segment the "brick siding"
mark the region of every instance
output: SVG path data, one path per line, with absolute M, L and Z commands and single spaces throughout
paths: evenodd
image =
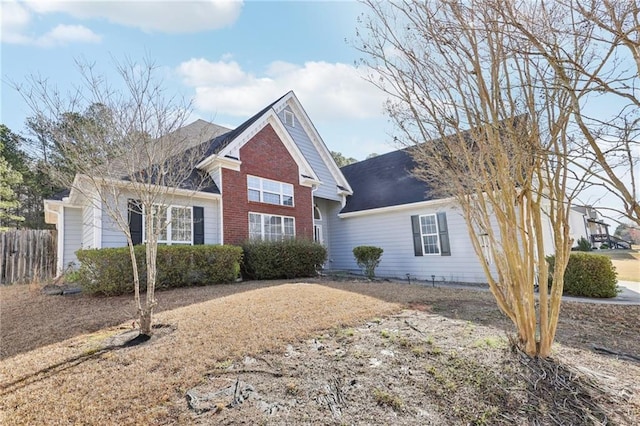
M 241 171 L 222 169 L 222 190 L 223 204 L 224 244 L 239 244 L 248 238 L 248 216 L 249 212 L 295 217 L 296 237 L 313 238 L 312 194 L 311 188 L 299 185 L 299 170 L 296 163 L 269 123 L 240 149 Z M 248 201 L 247 186 L 247 175 L 251 175 L 264 178 L 292 184 L 294 188 L 294 206 L 284 206 Z

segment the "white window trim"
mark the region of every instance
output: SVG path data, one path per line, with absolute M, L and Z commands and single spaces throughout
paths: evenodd
M 259 202 L 267 204 L 288 207 L 295 207 L 295 189 L 293 184 L 288 183 L 264 178 L 252 175 L 247 175 L 247 199 L 252 202 Z M 264 201 L 264 192 L 279 195 L 281 201 L 279 204 L 271 203 Z M 281 185 L 279 192 L 268 191 L 264 189 L 264 182 L 270 182 Z M 291 205 L 283 204 L 285 195 L 284 190 L 285 185 L 290 186 L 291 188 L 291 199 L 292 203 Z M 249 198 L 249 190 L 259 191 L 259 201 L 251 200 Z M 254 178 L 259 180 L 260 184 L 259 188 L 249 186 L 249 182 L 250 178 Z
M 322 225 L 316 224 L 314 224 L 314 241 L 320 244 L 324 244 L 323 229 Z
M 154 206 L 163 206 L 167 208 L 167 217 L 166 234 L 168 238 L 167 240 L 161 240 L 159 235 L 158 238 L 157 243 L 161 244 L 172 245 L 194 245 L 193 216 L 193 206 L 175 205 L 170 205 L 154 204 Z M 191 233 L 191 237 L 190 241 L 173 241 L 171 238 L 172 225 L 171 222 L 171 212 L 173 208 L 189 209 L 190 213 Z M 147 243 L 146 232 L 146 222 L 145 206 L 143 206 L 142 213 L 142 239 L 143 243 Z
M 289 126 L 291 127 L 295 127 L 295 115 L 290 111 L 285 109 L 283 114 L 284 120 L 284 124 Z
M 484 256 L 488 264 L 491 265 L 494 263 L 493 258 L 491 247 L 491 242 L 489 238 L 488 234 L 484 233 L 485 234 L 479 234 L 478 237 L 479 243 L 482 250 Z
M 277 215 L 273 214 L 253 212 L 249 212 L 247 220 L 248 220 L 249 232 L 249 238 L 251 238 L 251 232 L 250 228 L 251 224 L 251 215 L 256 215 L 260 216 L 261 220 L 261 234 L 260 239 L 265 242 L 265 217 L 267 216 L 272 217 L 276 217 L 280 218 L 281 222 L 281 228 L 284 232 L 284 219 L 292 219 L 293 223 L 293 233 L 292 238 L 295 238 L 296 234 L 295 218 L 290 216 Z M 284 233 L 282 235 L 284 238 Z
M 422 252 L 423 256 L 441 256 L 440 236 L 440 232 L 438 224 L 438 219 L 436 214 L 427 214 L 425 215 L 419 215 L 419 222 L 420 228 L 421 242 Z M 429 216 L 433 217 L 435 220 L 436 231 L 435 234 L 431 233 L 425 234 L 422 231 L 422 217 L 429 217 Z M 436 237 L 438 253 L 428 253 L 425 251 L 424 236 L 431 236 L 433 235 L 437 236 Z

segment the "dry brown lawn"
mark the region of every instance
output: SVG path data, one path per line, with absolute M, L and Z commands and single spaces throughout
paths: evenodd
M 307 283 L 266 282 L 172 290 L 158 294 L 161 312 L 154 319 L 161 326 L 150 341 L 136 347 L 104 349 L 117 343 L 117 337 L 131 335 L 132 298 L 98 298 L 83 296 L 45 296 L 28 286 L 0 288 L 0 336 L 4 358 L 0 367 L 0 424 L 235 424 L 239 422 L 280 424 L 309 423 L 463 424 L 484 419 L 497 424 L 526 423 L 527 417 L 507 417 L 510 411 L 522 406 L 522 397 L 528 392 L 520 376 L 504 377 L 504 371 L 521 371 L 505 349 L 505 333 L 513 333 L 513 327 L 497 308 L 490 293 L 483 291 L 432 287 L 397 283 L 311 280 Z M 619 399 L 625 412 L 618 424 L 640 419 L 640 364 L 592 352 L 594 344 L 622 353 L 640 355 L 640 306 L 627 306 L 563 303 L 554 357 L 595 376 L 611 396 L 608 407 L 616 407 Z M 185 391 L 195 386 L 209 384 L 211 377 L 230 378 L 221 369 L 238 366 L 248 356 L 267 361 L 263 369 L 289 371 L 282 379 L 263 374 L 241 375 L 258 381 L 262 392 L 279 392 L 287 411 L 274 417 L 244 408 L 196 416 L 186 408 Z M 332 417 L 326 406 L 319 403 L 327 389 L 340 381 L 345 397 L 343 419 Z M 316 338 L 328 349 L 309 353 L 309 339 L 316 343 Z M 369 368 L 373 358 L 383 363 L 378 369 Z M 488 400 L 498 392 L 501 401 Z M 285 356 L 290 349 L 300 357 Z M 515 389 L 504 394 L 499 387 Z M 430 414 L 419 421 L 427 407 Z
M 610 257 L 618 275 L 619 280 L 640 282 L 640 251 L 636 245 L 630 250 L 607 250 L 595 251 L 592 253 L 602 254 Z
M 282 348 L 287 342 L 296 341 L 316 332 L 342 324 L 354 324 L 375 316 L 386 315 L 399 309 L 397 305 L 372 298 L 314 284 L 285 284 L 227 296 L 161 313 L 156 316 L 156 321 L 176 327 L 172 332 L 162 333 L 143 345 L 118 350 L 100 351 L 106 339 L 123 331 L 123 327 L 114 327 L 92 334 L 79 336 L 3 360 L 0 370 L 2 424 L 152 424 L 172 419 L 170 399 L 201 381 L 204 373 L 226 360 L 245 355 Z

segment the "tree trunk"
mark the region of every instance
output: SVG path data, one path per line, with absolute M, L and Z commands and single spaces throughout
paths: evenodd
M 145 308 L 139 312 L 140 334 L 142 335 L 146 335 L 150 336 L 152 333 L 152 320 L 153 306 L 145 306 Z

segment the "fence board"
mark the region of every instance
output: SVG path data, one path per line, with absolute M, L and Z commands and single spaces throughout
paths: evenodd
M 56 230 L 10 230 L 0 233 L 0 284 L 24 283 L 47 280 L 54 277 L 56 272 Z

